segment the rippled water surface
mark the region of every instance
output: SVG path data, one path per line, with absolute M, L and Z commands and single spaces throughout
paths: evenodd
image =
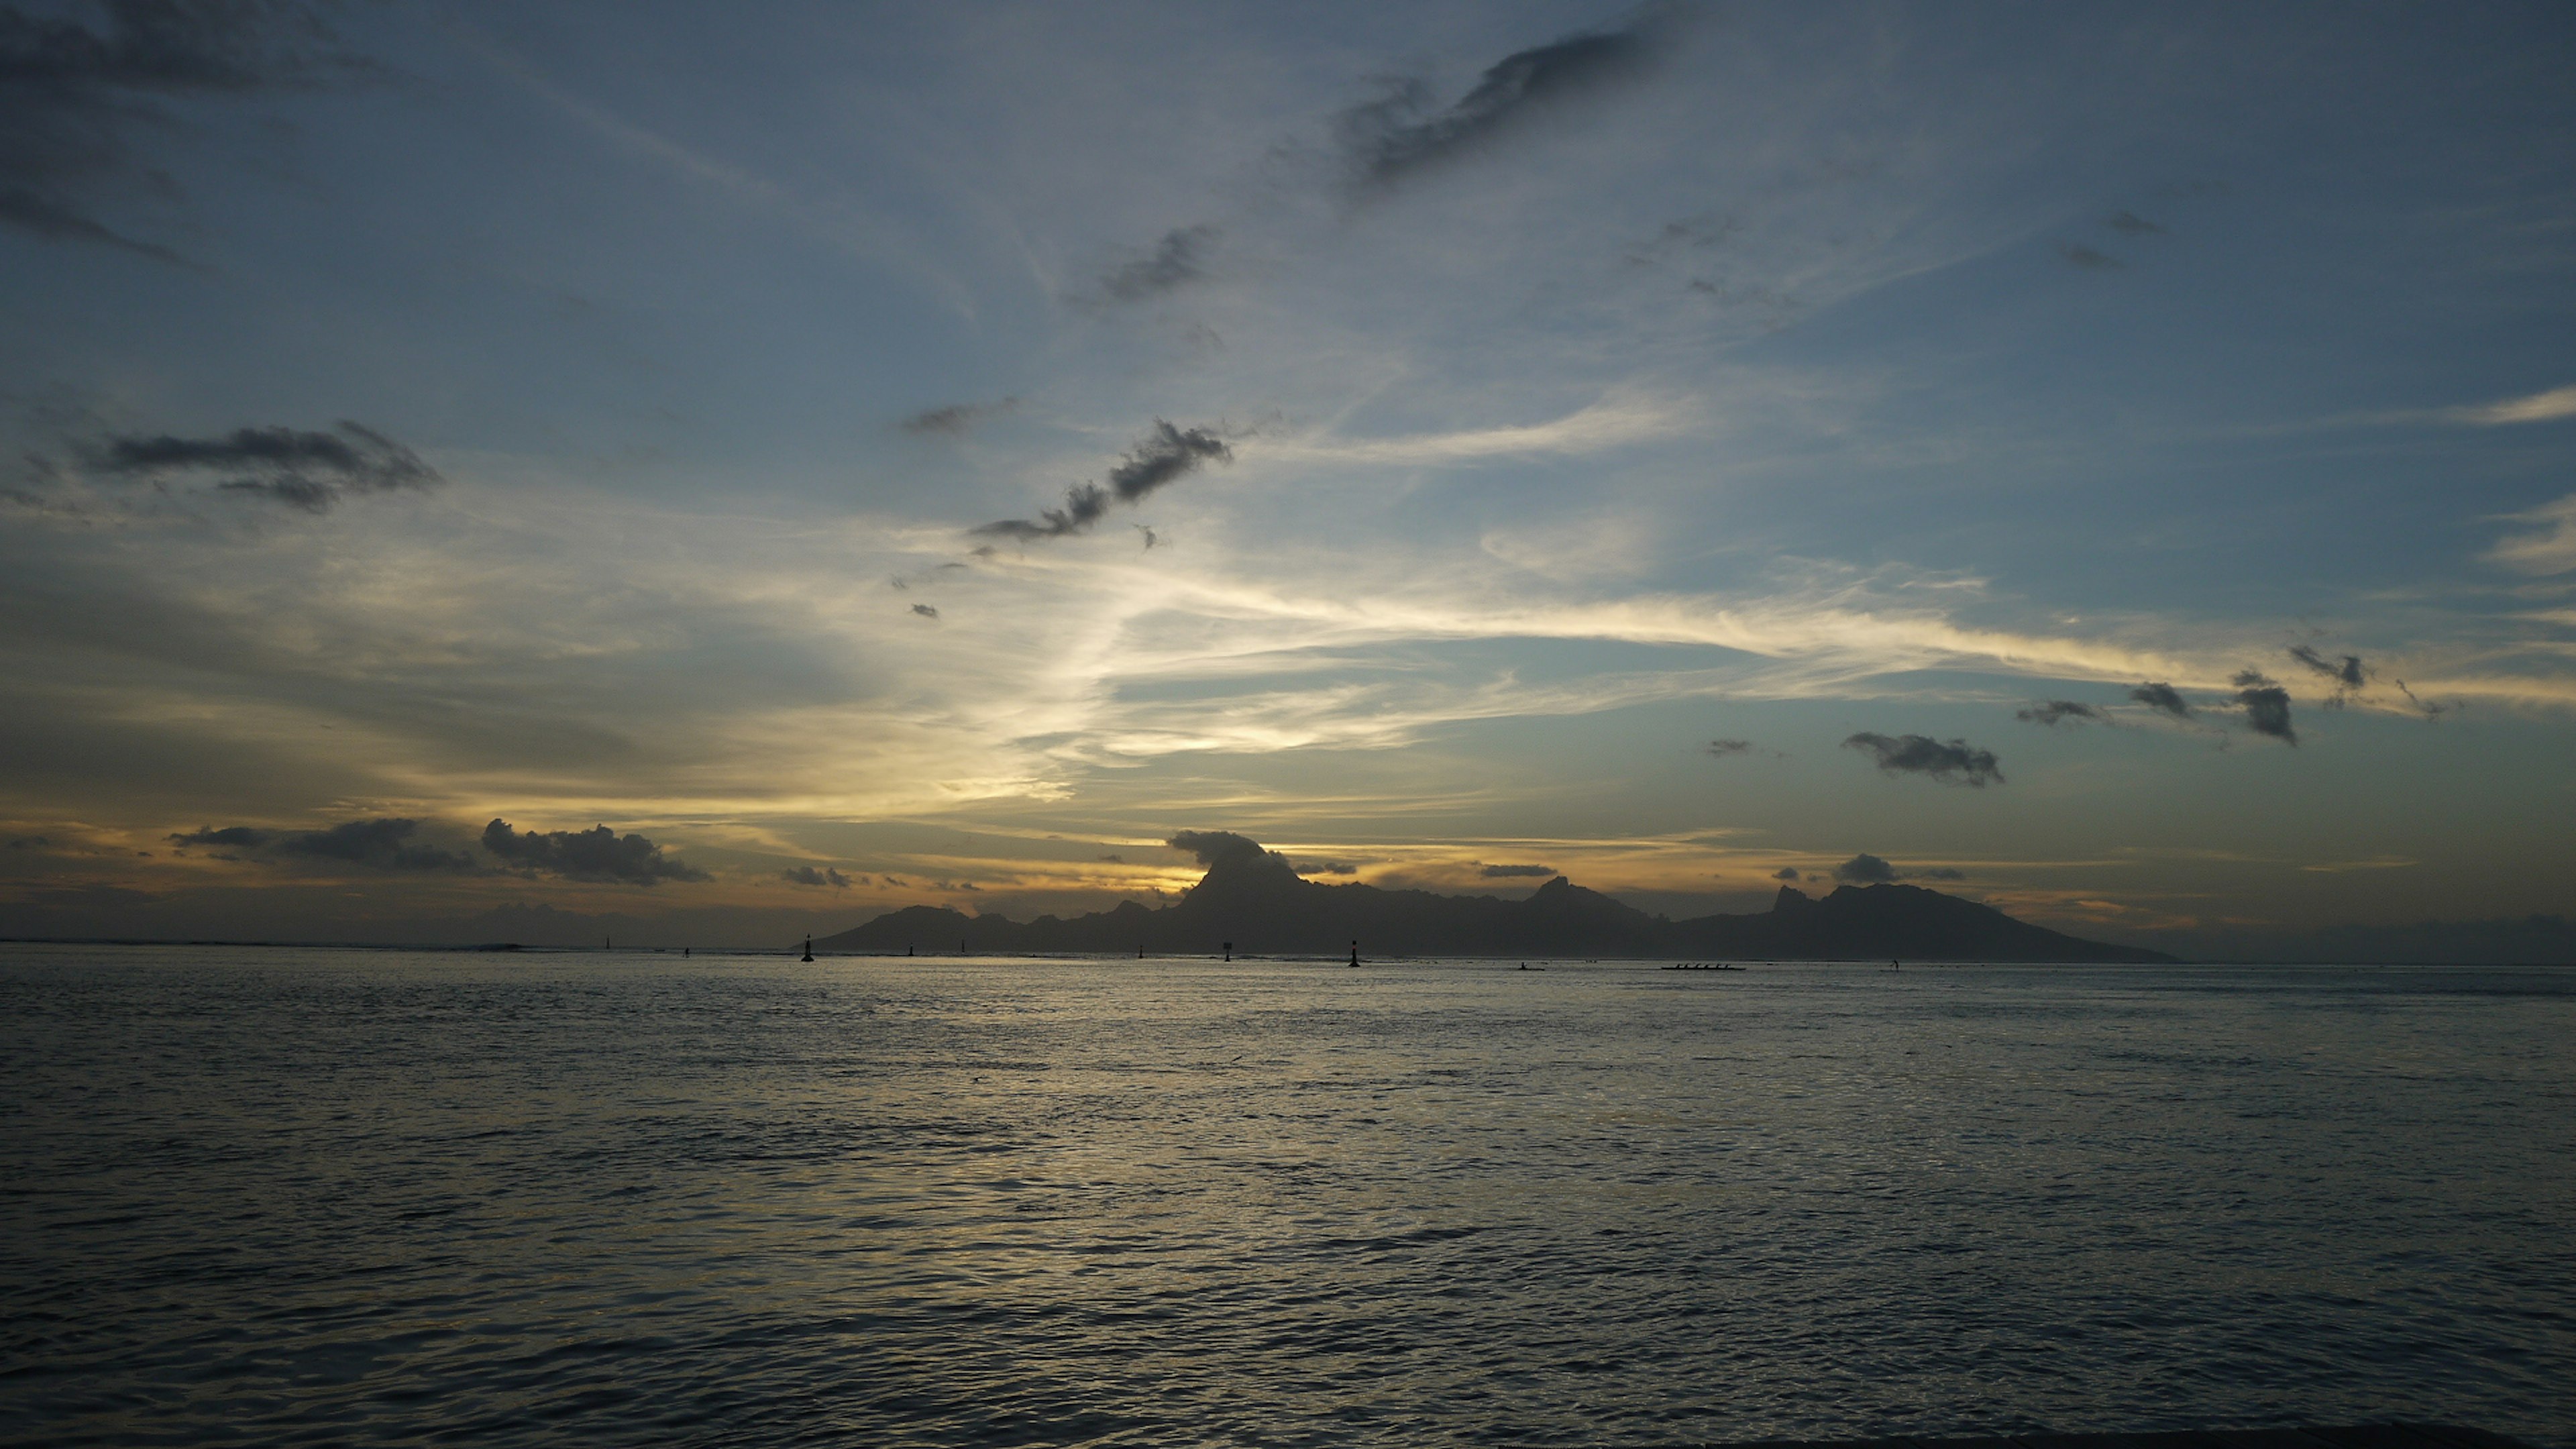
M 2178 1427 L 2430 1417 L 2576 1446 L 2576 973 L 2366 969 L 1761 967 L 1722 975 L 1562 962 L 1543 972 L 1475 964 L 718 958 L 0 946 L 0 1436 L 13 1443 L 307 1442 L 1019 1444 L 1664 1444 L 1753 1437 Z

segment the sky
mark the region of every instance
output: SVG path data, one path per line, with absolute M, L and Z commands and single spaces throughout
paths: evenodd
M 1322 879 L 1519 896 L 1554 873 L 1673 916 L 1764 909 L 1782 884 L 1923 883 L 2074 933 L 2198 954 L 2576 911 L 2576 21 L 2566 6 L 1842 4 L 301 5 L 0 4 L 0 935 L 776 943 L 918 902 L 1026 916 L 1170 902 L 1200 871 L 1176 832 L 1240 831 Z

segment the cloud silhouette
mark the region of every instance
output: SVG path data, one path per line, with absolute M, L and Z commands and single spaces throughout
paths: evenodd
M 2147 682 L 2128 690 L 2128 696 L 2131 700 L 2178 719 L 2191 719 L 2191 707 L 2170 684 L 2161 682 Z
M 2058 249 L 2062 258 L 2071 265 L 2090 270 L 2108 270 L 2125 268 L 2125 263 L 2090 246 L 2080 243 L 2062 243 Z
M 2134 237 L 2164 233 L 2166 228 L 2127 210 L 2120 210 L 2105 219 L 2105 224 L 2125 235 Z
M 1892 883 L 1908 879 L 1925 879 L 1945 881 L 1959 881 L 1965 878 L 1964 873 L 1954 868 L 1940 867 L 1917 871 L 1900 870 L 1884 859 L 1868 853 L 1861 853 L 1834 868 L 1833 878 L 1846 883 L 1866 885 Z M 1794 870 L 1774 874 L 1776 879 L 1796 879 Z
M 2237 686 L 2236 701 L 2246 712 L 2248 726 L 2256 733 L 2280 739 L 2293 746 L 2298 743 L 2290 712 L 2290 698 L 2287 692 L 2258 671 L 2247 669 L 2234 676 L 2233 683 Z
M 1802 878 L 1799 870 L 1794 867 L 1783 867 L 1772 873 L 1772 879 L 1788 882 L 1798 881 Z
M 207 828 L 166 837 L 180 846 L 208 846 L 271 859 L 294 858 L 331 861 L 379 870 L 403 872 L 439 872 L 472 870 L 475 862 L 466 854 L 444 850 L 414 840 L 420 821 L 391 817 L 346 822 L 320 830 L 285 831 L 253 827 Z
M 1240 834 L 1222 831 L 1181 831 L 1168 838 L 1165 844 L 1169 848 L 1193 854 L 1201 866 L 1212 868 L 1221 861 L 1249 855 L 1256 856 L 1266 853 L 1258 843 Z
M 1981 788 L 1988 783 L 2004 783 L 1997 758 L 1992 752 L 1968 745 L 1962 738 L 1945 742 L 1912 733 L 1897 738 L 1872 732 L 1858 732 L 1844 739 L 1843 747 L 1873 753 L 1879 770 L 1891 774 L 1908 773 L 1924 775 L 1941 783 Z
M 982 525 L 970 531 L 973 535 L 1011 538 L 1026 541 L 1054 538 L 1087 531 L 1115 502 L 1131 504 L 1210 461 L 1232 462 L 1232 451 L 1214 431 L 1199 428 L 1183 429 L 1157 418 L 1152 429 L 1108 474 L 1107 487 L 1088 482 L 1068 488 L 1064 507 L 1043 512 L 1039 520 L 1009 519 Z
M 833 868 L 807 865 L 781 871 L 782 878 L 792 883 L 808 886 L 846 889 L 853 883 L 852 879 Z
M 2107 717 L 2096 707 L 2078 702 L 2062 700 L 2047 700 L 2016 711 L 2016 718 L 2023 721 L 2053 726 L 2070 719 L 2080 722 L 2103 722 Z
M 167 434 L 112 436 L 93 451 L 92 463 L 104 472 L 162 483 L 192 476 L 215 476 L 218 490 L 266 497 L 314 513 L 326 512 L 346 494 L 428 489 L 445 480 L 410 449 L 369 428 L 344 419 L 330 433 L 279 427 L 245 427 L 215 438 L 184 438 Z
M 2316 673 L 2334 682 L 2335 690 L 2326 702 L 2328 707 L 2341 708 L 2348 697 L 2362 690 L 2370 673 L 2358 656 L 2346 654 L 2336 660 L 2330 660 L 2308 645 L 2291 645 L 2287 651 L 2292 658 Z
M 115 230 L 96 214 L 106 194 L 130 183 L 167 191 L 169 180 L 137 155 L 130 138 L 141 129 L 171 130 L 177 122 L 161 103 L 171 99 L 247 95 L 279 89 L 304 89 L 374 69 L 368 62 L 340 50 L 318 7 L 285 1 L 106 0 L 98 8 L 103 30 L 69 13 L 29 14 L 13 5 L 0 9 L 0 224 L 47 240 L 108 246 L 163 261 L 181 261 L 172 250 Z
M 1490 879 L 1509 878 L 1548 878 L 1558 874 L 1553 867 L 1535 864 L 1492 864 L 1481 866 L 1479 876 Z
M 1116 302 L 1136 302 L 1150 299 L 1206 278 L 1206 261 L 1222 238 L 1222 230 L 1214 225 L 1203 224 L 1169 230 L 1147 256 L 1116 267 L 1100 278 L 1100 293 Z
M 1345 111 L 1335 120 L 1335 140 L 1358 188 L 1383 189 L 1478 152 L 1570 102 L 1641 78 L 1659 52 L 1676 12 L 1659 6 L 1625 29 L 1581 33 L 1508 55 L 1487 69 L 1465 95 L 1445 109 L 1427 113 L 1431 95 L 1420 81 L 1399 82 L 1380 98 Z
M 907 416 L 899 424 L 902 430 L 911 434 L 963 438 L 978 424 L 1012 410 L 1021 401 L 1015 394 L 990 403 L 959 403 L 930 408 Z
M 1706 753 L 1714 757 L 1722 758 L 1750 752 L 1753 748 L 1751 742 L 1739 739 L 1717 739 L 1707 742 Z
M 2466 707 L 2456 700 L 2445 702 L 2427 702 L 2415 694 L 2403 679 L 2397 679 L 2392 682 L 2413 707 L 2428 720 L 2435 720 L 2451 710 Z
M 910 606 L 910 611 L 916 615 L 937 621 L 941 617 L 940 612 L 936 607 L 925 603 L 917 603 Z
M 484 849 L 514 868 L 572 879 L 652 886 L 662 881 L 705 881 L 709 874 L 665 854 L 660 846 L 639 834 L 618 835 L 603 824 L 586 831 L 519 832 L 497 817 L 488 823 L 480 839 Z
M 1898 874 L 1886 860 L 1867 853 L 1861 853 L 1834 868 L 1834 877 L 1843 882 L 1857 884 L 1874 884 L 1894 882 Z
M 1299 861 L 1292 863 L 1292 869 L 1301 876 L 1324 874 L 1344 876 L 1357 874 L 1357 867 L 1350 863 L 1335 861 Z

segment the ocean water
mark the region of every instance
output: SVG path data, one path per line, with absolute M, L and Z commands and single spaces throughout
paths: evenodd
M 1752 1438 L 2444 1419 L 2576 1447 L 2576 972 L 2536 970 L 1760 967 L 1732 974 L 1558 962 L 1542 973 L 1484 964 L 698 957 L 0 946 L 0 1442 L 46 1443 L 1649 1445 Z

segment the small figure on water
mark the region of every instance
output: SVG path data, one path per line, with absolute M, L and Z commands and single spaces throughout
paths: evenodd
M 1355 968 L 1361 965 L 1356 938 L 1351 943 L 1350 957 L 1348 965 Z

